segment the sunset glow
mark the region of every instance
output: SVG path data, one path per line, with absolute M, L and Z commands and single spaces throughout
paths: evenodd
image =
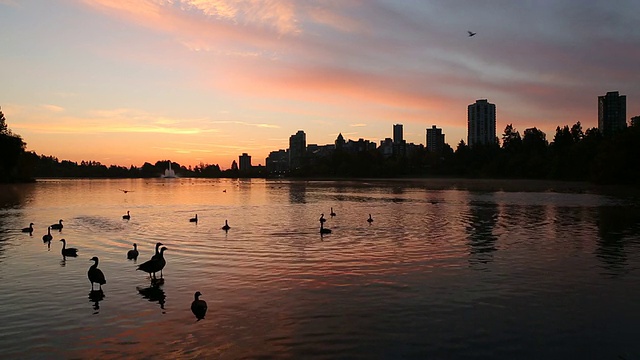
M 170 159 L 186 166 L 202 162 L 227 168 L 242 152 L 251 155 L 254 165 L 264 164 L 269 151 L 287 148 L 289 136 L 304 129 L 309 144 L 332 144 L 339 132 L 348 139 L 364 138 L 376 142 L 392 136 L 392 124 L 403 123 L 406 141 L 424 145 L 426 128 L 436 125 L 444 130 L 445 141 L 454 148 L 467 134 L 467 105 L 484 98 L 497 105 L 497 136 L 511 123 L 518 131 L 537 126 L 552 140 L 556 127 L 581 122 L 584 128 L 597 127 L 597 96 L 616 90 L 627 96 L 627 117 L 640 115 L 640 33 L 636 28 L 640 3 L 628 0 L 611 3 L 595 1 L 551 1 L 522 2 L 342 0 L 73 0 L 57 2 L 26 0 L 0 0 L 0 11 L 2 55 L 0 59 L 0 106 L 10 128 L 27 142 L 27 150 L 72 161 L 90 160 L 125 166 Z M 467 29 L 478 34 L 469 38 Z

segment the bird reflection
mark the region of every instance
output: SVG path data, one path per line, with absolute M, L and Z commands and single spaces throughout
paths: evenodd
M 89 301 L 94 303 L 93 308 L 96 311 L 92 314 L 97 314 L 100 307 L 99 306 L 99 302 L 103 300 L 105 297 L 104 292 L 101 290 L 91 290 L 88 296 L 89 300 Z
M 164 292 L 161 287 L 164 283 L 163 279 L 152 280 L 149 287 L 145 288 L 139 287 L 135 287 L 140 294 L 144 298 L 151 302 L 157 302 L 160 304 L 160 308 L 163 310 L 165 309 L 164 307 L 166 296 Z

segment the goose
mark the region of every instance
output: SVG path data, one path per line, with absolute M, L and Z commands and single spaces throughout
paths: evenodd
M 332 206 L 331 209 L 330 216 L 332 217 L 336 216 L 336 213 L 334 212 Z
M 191 310 L 196 317 L 198 321 L 202 319 L 204 319 L 207 309 L 207 304 L 204 300 L 200 300 L 199 298 L 202 294 L 198 291 L 194 293 L 194 300 L 191 305 Z
M 30 223 L 29 227 L 24 228 L 23 227 L 22 232 L 27 233 L 32 233 L 33 231 L 33 227 L 34 223 Z
M 320 218 L 319 219 L 319 220 L 321 224 L 325 222 L 326 220 L 324 217 L 324 213 L 322 213 Z
M 155 252 L 151 259 L 155 259 L 155 258 L 159 257 L 160 252 L 159 250 L 163 243 L 157 242 L 155 246 Z
M 137 249 L 137 245 L 135 242 L 133 245 L 134 248 L 133 249 L 128 251 L 127 254 L 127 259 L 132 260 L 130 259 L 136 260 L 139 254 L 139 253 Z
M 106 284 L 106 280 L 104 275 L 102 271 L 101 270 L 97 268 L 99 260 L 98 257 L 93 256 L 90 260 L 90 261 L 94 261 L 94 263 L 89 269 L 87 274 L 92 287 L 91 291 L 94 291 L 94 283 L 98 283 L 99 285 L 99 289 L 101 292 L 101 285 L 102 285 Z
M 228 222 L 229 221 L 225 220 L 225 224 L 222 228 L 222 230 L 228 231 L 230 228 L 229 224 L 228 226 Z
M 77 255 L 78 249 L 76 248 L 66 248 L 66 240 L 64 239 L 59 240 L 63 243 L 63 248 L 62 246 L 61 254 L 66 257 L 67 256 L 72 257 L 76 257 Z
M 369 222 L 371 224 L 374 220 L 372 218 L 371 214 L 369 214 L 369 219 L 368 217 L 367 222 Z
M 323 234 L 329 234 L 333 231 L 331 229 L 325 228 L 324 227 L 322 221 L 320 224 L 320 232 L 321 236 Z
M 197 223 L 198 222 L 198 218 L 197 213 L 194 218 L 189 218 L 191 219 L 188 221 L 193 222 Z
M 63 220 L 61 218 L 58 223 L 50 225 L 51 229 L 61 230 L 63 227 L 63 223 L 62 225 Z
M 53 238 L 50 231 L 51 229 L 51 227 L 48 227 L 48 233 L 46 234 L 42 237 L 44 243 L 45 242 L 50 242 Z
M 163 252 L 168 249 L 166 247 L 162 247 L 157 255 L 155 255 L 149 260 L 142 264 L 138 266 L 137 270 L 141 270 L 147 272 L 151 276 L 153 273 L 153 278 L 155 278 L 155 273 L 159 271 L 161 272 L 165 265 L 166 265 L 166 261 L 163 256 Z
M 130 218 L 130 213 L 131 212 L 127 211 L 127 214 L 122 216 L 122 218 L 126 220 L 130 220 L 131 216 Z

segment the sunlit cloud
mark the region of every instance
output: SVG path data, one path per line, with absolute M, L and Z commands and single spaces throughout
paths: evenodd
M 55 112 L 63 112 L 65 109 L 63 107 L 55 105 L 47 104 L 41 106 L 48 111 Z
M 362 123 L 359 123 L 355 124 L 351 124 L 348 126 L 353 127 L 365 127 L 368 125 L 363 123 Z

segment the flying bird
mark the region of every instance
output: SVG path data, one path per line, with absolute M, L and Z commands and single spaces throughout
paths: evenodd
M 471 31 L 468 31 L 468 36 L 471 37 L 475 35 L 476 35 L 476 33 Z

